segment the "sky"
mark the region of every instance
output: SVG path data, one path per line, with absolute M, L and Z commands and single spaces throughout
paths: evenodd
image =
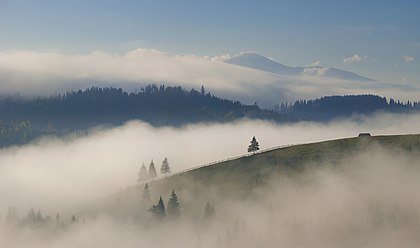
M 204 56 L 216 56 L 224 54 L 236 54 L 242 51 L 255 51 L 287 65 L 296 66 L 318 65 L 331 66 L 355 72 L 364 76 L 392 83 L 419 84 L 420 32 L 417 26 L 420 22 L 420 2 L 416 1 L 264 1 L 223 1 L 219 0 L 209 1 L 183 0 L 179 1 L 145 0 L 136 1 L 96 0 L 76 0 L 72 1 L 54 0 L 0 0 L 0 51 L 21 50 L 83 54 L 99 50 L 108 52 L 123 53 L 137 48 L 154 49 L 174 54 Z

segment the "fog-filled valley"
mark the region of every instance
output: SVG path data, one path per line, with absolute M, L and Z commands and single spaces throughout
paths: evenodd
M 233 1 L 217 0 L 206 1 L 60 0 L 35 1 L 17 0 L 0 0 L 0 248 L 104 248 L 119 247 L 174 248 L 319 248 L 416 248 L 420 246 L 420 28 L 420 1 L 288 1 L 266 0 Z
M 191 125 L 180 128 L 158 128 L 136 121 L 111 129 L 96 129 L 88 134 L 59 138 L 47 137 L 24 146 L 4 148 L 0 153 L 0 190 L 3 227 L 0 236 L 0 243 L 18 247 L 30 245 L 34 247 L 73 247 L 79 245 L 94 247 L 112 247 L 119 243 L 129 247 L 139 246 L 168 247 L 176 242 L 188 247 L 254 247 L 262 244 L 266 247 L 291 246 L 353 247 L 357 246 L 368 247 L 391 246 L 403 242 L 408 247 L 414 247 L 418 241 L 415 234 L 419 229 L 418 209 L 420 203 L 415 190 L 418 186 L 418 143 L 414 143 L 410 150 L 403 149 L 398 145 L 385 147 L 374 143 L 361 149 L 345 151 L 337 160 L 307 161 L 302 168 L 294 172 L 274 173 L 261 184 L 243 186 L 240 180 L 230 180 L 203 187 L 198 180 L 180 181 L 173 185 L 159 186 L 161 180 L 170 182 L 170 176 L 150 183 L 150 201 L 142 198 L 144 183 L 137 184 L 137 174 L 142 163 L 148 165 L 153 158 L 158 170 L 162 160 L 167 157 L 173 173 L 210 162 L 245 154 L 250 138 L 255 135 L 263 149 L 284 145 L 306 143 L 357 136 L 359 132 L 370 132 L 375 135 L 419 133 L 419 115 L 388 115 L 323 124 L 307 122 L 281 125 L 269 122 L 245 120 L 227 124 L 205 124 Z M 179 198 L 180 212 L 178 219 L 167 215 L 162 221 L 149 211 L 162 195 L 165 206 L 173 189 Z M 41 213 L 42 224 L 30 222 L 30 208 Z M 203 217 L 207 201 L 216 209 L 210 217 Z M 19 221 L 10 221 L 10 208 L 16 208 Z M 245 188 L 245 196 L 234 190 Z M 56 214 L 60 214 L 61 222 L 56 221 Z M 264 161 L 259 165 L 264 168 Z

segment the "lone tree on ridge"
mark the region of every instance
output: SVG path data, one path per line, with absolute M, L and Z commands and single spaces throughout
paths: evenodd
M 248 147 L 248 152 L 250 152 L 254 153 L 259 150 L 259 144 L 256 139 L 255 136 L 254 136 L 251 141 L 249 146 Z

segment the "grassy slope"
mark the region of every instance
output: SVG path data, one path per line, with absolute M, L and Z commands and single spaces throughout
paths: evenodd
M 206 188 L 210 188 L 216 186 L 224 191 L 228 189 L 240 195 L 243 191 L 264 183 L 268 177 L 276 173 L 289 173 L 298 171 L 311 164 L 330 163 L 334 164 L 343 158 L 375 144 L 380 144 L 386 147 L 389 147 L 406 150 L 420 150 L 420 135 L 399 135 L 397 136 L 375 136 L 368 138 L 349 138 L 295 146 L 273 150 L 209 166 L 196 169 L 156 181 L 151 183 L 151 186 L 165 192 L 174 188 L 178 190 L 182 190 L 187 187 L 193 182 L 198 184 Z
M 307 166 L 318 166 L 326 163 L 334 165 L 342 159 L 377 144 L 395 149 L 420 151 L 420 135 L 400 135 L 396 136 L 376 136 L 368 138 L 348 138 L 309 144 L 299 145 L 269 151 L 196 169 L 148 183 L 151 189 L 151 201 L 146 204 L 149 208 L 161 195 L 166 203 L 171 191 L 175 189 L 187 211 L 198 216 L 203 213 L 201 208 L 189 207 L 198 204 L 204 205 L 207 201 L 216 202 L 221 199 L 240 198 L 249 196 L 253 190 L 257 190 L 269 180 L 276 179 L 275 175 L 279 173 L 292 175 L 302 170 Z M 125 190 L 110 198 L 107 206 L 123 212 L 129 212 L 129 209 L 137 209 L 142 204 L 140 200 L 144 185 L 139 185 Z M 133 214 L 138 213 L 134 210 Z

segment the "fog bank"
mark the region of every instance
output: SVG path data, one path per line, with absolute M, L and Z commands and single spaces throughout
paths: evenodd
M 358 124 L 354 122 L 336 122 L 328 124 L 302 123 L 280 125 L 261 121 L 242 121 L 225 124 L 207 124 L 191 125 L 181 128 L 155 128 L 140 122 L 130 122 L 123 126 L 110 129 L 92 131 L 89 135 L 81 137 L 47 138 L 26 146 L 9 148 L 0 150 L 0 209 L 6 211 L 8 206 L 16 206 L 21 211 L 27 211 L 28 206 L 48 212 L 65 211 L 81 204 L 100 198 L 136 183 L 137 173 L 143 162 L 147 167 L 153 158 L 158 171 L 165 156 L 174 172 L 215 161 L 244 154 L 253 135 L 257 137 L 261 149 L 290 144 L 304 143 L 355 136 L 360 132 L 370 131 L 374 135 L 420 133 L 420 115 L 406 116 L 382 115 L 364 120 Z
M 330 78 L 319 75 L 284 76 L 233 65 L 203 57 L 192 55 L 176 55 L 152 49 L 145 49 L 139 48 L 122 54 L 118 54 L 101 51 L 95 51 L 85 54 L 71 54 L 56 52 L 41 52 L 22 50 L 0 51 L 0 90 L 1 94 L 47 95 L 96 86 L 106 86 L 123 87 L 126 91 L 139 90 L 141 86 L 151 83 L 171 85 L 182 85 L 183 87 L 199 89 L 203 85 L 211 92 L 223 97 L 232 98 L 251 105 L 256 101 L 262 106 L 270 106 L 286 101 L 293 101 L 299 99 L 318 98 L 325 95 L 362 94 L 377 94 L 395 99 L 419 101 L 420 91 L 418 85 L 405 85 L 374 81 L 370 82 L 363 82 L 349 81 Z
M 13 229 L 5 225 L 0 228 L 0 245 L 8 247 L 99 247 L 103 248 L 120 246 L 129 247 L 169 247 L 180 246 L 189 248 L 226 247 L 234 248 L 245 247 L 394 247 L 417 247 L 420 240 L 418 233 L 420 229 L 420 199 L 418 195 L 420 168 L 417 162 L 420 158 L 417 154 L 410 154 L 396 150 L 390 150 L 379 147 L 371 147 L 365 151 L 345 158 L 338 164 L 333 165 L 327 164 L 313 165 L 297 175 L 291 177 L 286 175 L 272 178 L 268 186 L 259 189 L 256 197 L 248 200 L 216 198 L 215 203 L 217 214 L 211 221 L 200 218 L 191 219 L 187 218 L 190 213 L 182 212 L 180 219 L 154 223 L 114 220 L 104 216 L 72 224 L 66 230 L 52 231 L 41 229 Z M 203 203 L 188 199 L 188 193 L 178 195 L 181 205 L 193 205 L 197 208 L 202 208 Z

